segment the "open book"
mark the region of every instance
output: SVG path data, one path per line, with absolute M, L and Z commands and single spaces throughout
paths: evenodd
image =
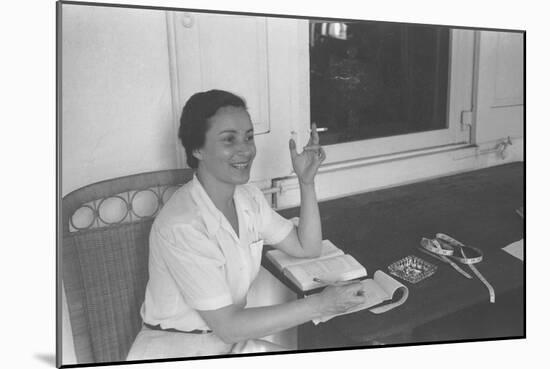
M 331 282 L 346 281 L 363 277 L 367 275 L 366 269 L 354 258 L 350 255 L 343 252 L 328 240 L 323 240 L 321 255 L 317 258 L 298 258 L 290 256 L 279 250 L 271 250 L 267 252 L 267 258 L 293 282 L 298 287 L 303 291 L 306 291 L 325 286 Z M 324 282 L 315 281 L 314 279 L 322 280 Z
M 380 270 L 374 273 L 373 279 L 365 279 L 360 282 L 363 286 L 363 293 L 366 298 L 366 302 L 344 313 L 335 315 L 328 316 L 313 320 L 314 325 L 326 321 L 336 316 L 347 314 L 366 309 L 369 309 L 372 313 L 379 314 L 394 308 L 404 303 L 408 296 L 408 288 L 387 274 Z

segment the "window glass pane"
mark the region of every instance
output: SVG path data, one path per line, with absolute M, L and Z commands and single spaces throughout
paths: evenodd
M 350 22 L 342 23 L 310 21 L 310 78 L 311 118 L 319 127 L 328 128 L 321 136 L 323 144 L 329 144 L 412 133 L 447 128 L 447 105 L 449 70 L 450 34 L 448 28 L 441 27 L 395 24 L 376 22 Z

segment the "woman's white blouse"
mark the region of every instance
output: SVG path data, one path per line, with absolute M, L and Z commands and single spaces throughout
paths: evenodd
M 208 329 L 207 325 L 196 310 L 214 310 L 232 304 L 245 305 L 247 293 L 251 284 L 259 272 L 263 244 L 277 244 L 287 236 L 293 227 L 293 222 L 282 217 L 269 206 L 261 191 L 252 185 L 237 186 L 234 195 L 239 227 L 239 238 L 225 217 L 215 206 L 196 177 L 175 192 L 159 213 L 153 224 L 150 235 L 149 268 L 149 279 L 141 312 L 144 322 L 154 325 L 160 324 L 164 328 L 173 328 L 186 331 L 197 329 Z

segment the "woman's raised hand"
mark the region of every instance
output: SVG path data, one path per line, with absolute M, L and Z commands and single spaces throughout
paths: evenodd
M 313 123 L 311 129 L 311 134 L 308 143 L 300 154 L 297 153 L 295 141 L 291 138 L 289 142 L 289 147 L 293 168 L 300 182 L 304 184 L 312 184 L 317 171 L 321 164 L 325 160 L 326 155 L 323 149 L 319 144 L 319 137 L 315 123 Z

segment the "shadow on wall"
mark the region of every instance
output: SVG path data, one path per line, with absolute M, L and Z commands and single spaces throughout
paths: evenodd
M 56 365 L 56 359 L 55 354 L 47 353 L 36 353 L 34 356 L 36 359 L 53 367 L 57 366 Z

